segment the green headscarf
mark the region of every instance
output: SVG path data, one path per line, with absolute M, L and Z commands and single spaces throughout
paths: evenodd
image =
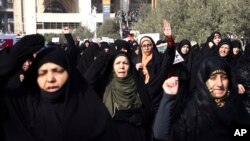
M 131 108 L 140 105 L 141 107 L 141 101 L 139 97 L 139 93 L 137 91 L 136 85 L 133 79 L 133 77 L 131 73 L 130 72 L 126 78 L 118 78 L 113 72 L 113 76 L 110 81 L 105 90 L 104 95 L 103 101 L 108 110 L 112 117 L 114 117 L 116 108 L 118 110 L 127 110 Z

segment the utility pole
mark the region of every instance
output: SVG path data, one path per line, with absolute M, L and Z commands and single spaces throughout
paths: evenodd
M 151 0 L 151 4 L 153 9 L 157 8 L 157 0 Z

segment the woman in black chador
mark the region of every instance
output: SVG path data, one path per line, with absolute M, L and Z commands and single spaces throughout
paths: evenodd
M 25 75 L 25 79 L 19 88 L 4 91 L 4 93 L 1 88 L 1 96 L 3 96 L 5 105 L 1 109 L 1 113 L 3 117 L 1 121 L 3 133 L 1 140 L 16 141 L 16 140 L 35 141 L 41 140 L 52 141 L 58 140 L 73 141 L 79 140 L 90 141 L 101 141 L 120 140 L 118 139 L 113 139 L 111 124 L 111 119 L 103 104 L 96 95 L 94 91 L 85 83 L 80 74 L 74 67 L 70 65 L 67 54 L 61 48 L 50 47 L 40 51 Z M 23 38 L 12 48 L 9 51 L 1 52 L 0 58 L 4 57 L 8 59 L 7 65 L 2 61 L 0 62 L 1 70 L 0 72 L 1 84 L 3 84 L 15 67 L 20 65 L 27 55 L 32 54 L 43 46 L 44 38 L 40 35 L 30 35 Z M 41 43 L 38 47 L 37 43 Z
M 160 104 L 159 111 L 158 111 L 154 125 L 154 137 L 159 140 L 178 141 L 229 141 L 231 136 L 232 138 L 237 127 L 243 127 L 239 124 L 249 125 L 250 119 L 240 100 L 238 99 L 237 94 L 231 91 L 232 85 L 231 87 L 232 81 L 230 73 L 230 68 L 226 61 L 219 57 L 213 56 L 215 57 L 209 57 L 204 60 L 198 70 L 197 77 L 198 77 L 197 84 L 198 86 L 196 92 L 192 94 L 190 98 L 184 103 L 183 109 L 176 110 L 176 104 L 179 99 L 175 96 L 177 93 L 179 85 L 178 81 L 178 77 L 171 77 L 164 82 L 163 87 L 165 93 Z
M 239 58 L 237 63 L 236 70 L 236 77 L 238 85 L 239 93 L 243 95 L 240 95 L 245 106 L 250 116 L 250 44 L 247 44 L 245 48 L 244 54 Z
M 116 130 L 118 131 L 118 135 L 121 137 L 120 141 L 146 141 L 150 140 L 151 133 L 152 115 L 153 112 L 152 109 L 151 101 L 146 89 L 143 84 L 143 80 L 139 76 L 127 52 L 119 51 L 114 53 L 109 56 L 102 56 L 98 57 L 85 74 L 85 78 L 87 79 L 89 83 L 93 84 L 98 92 L 114 121 Z
M 150 96 L 153 102 L 153 105 L 155 113 L 157 112 L 161 98 L 162 98 L 162 91 L 161 86 L 164 81 L 168 76 L 168 75 L 171 71 L 175 56 L 175 44 L 172 35 L 172 31 L 171 26 L 169 21 L 165 20 L 164 19 L 163 26 L 163 33 L 167 41 L 167 47 L 166 51 L 162 54 L 158 51 L 154 41 L 151 37 L 147 36 L 143 36 L 140 40 L 140 47 L 138 56 L 136 58 L 136 67 L 144 81 L 144 84 L 147 88 Z

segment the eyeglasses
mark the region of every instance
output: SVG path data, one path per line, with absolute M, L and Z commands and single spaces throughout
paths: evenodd
M 147 48 L 145 47 L 150 48 L 154 45 L 150 44 L 145 44 L 141 46 L 143 47 L 141 48 Z

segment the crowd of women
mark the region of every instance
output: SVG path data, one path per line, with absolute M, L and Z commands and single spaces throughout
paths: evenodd
M 4 49 L 0 53 L 0 140 L 7 141 L 50 141 L 54 140 L 73 141 L 156 141 L 160 140 L 167 141 L 204 141 L 208 140 L 229 141 L 233 135 L 232 130 L 242 126 L 250 126 L 250 49 L 248 44 L 243 51 L 241 41 L 223 38 L 220 32 L 214 32 L 208 37 L 207 42 L 201 45 L 191 43 L 188 39 L 184 39 L 177 43 L 174 40 L 170 23 L 164 19 L 163 24 L 164 41 L 155 43 L 151 37 L 147 36 L 142 37 L 139 42 L 118 39 L 112 44 L 106 42 L 96 43 L 86 40 L 81 46 L 74 41 L 68 27 L 63 27 L 63 32 L 67 41 L 67 47 L 63 48 L 55 43 L 46 48 L 44 37 L 38 34 L 26 35 L 12 47 Z M 167 49 L 163 52 L 159 52 L 156 45 L 162 42 L 167 42 Z M 184 61 L 175 64 L 176 50 L 180 54 Z

